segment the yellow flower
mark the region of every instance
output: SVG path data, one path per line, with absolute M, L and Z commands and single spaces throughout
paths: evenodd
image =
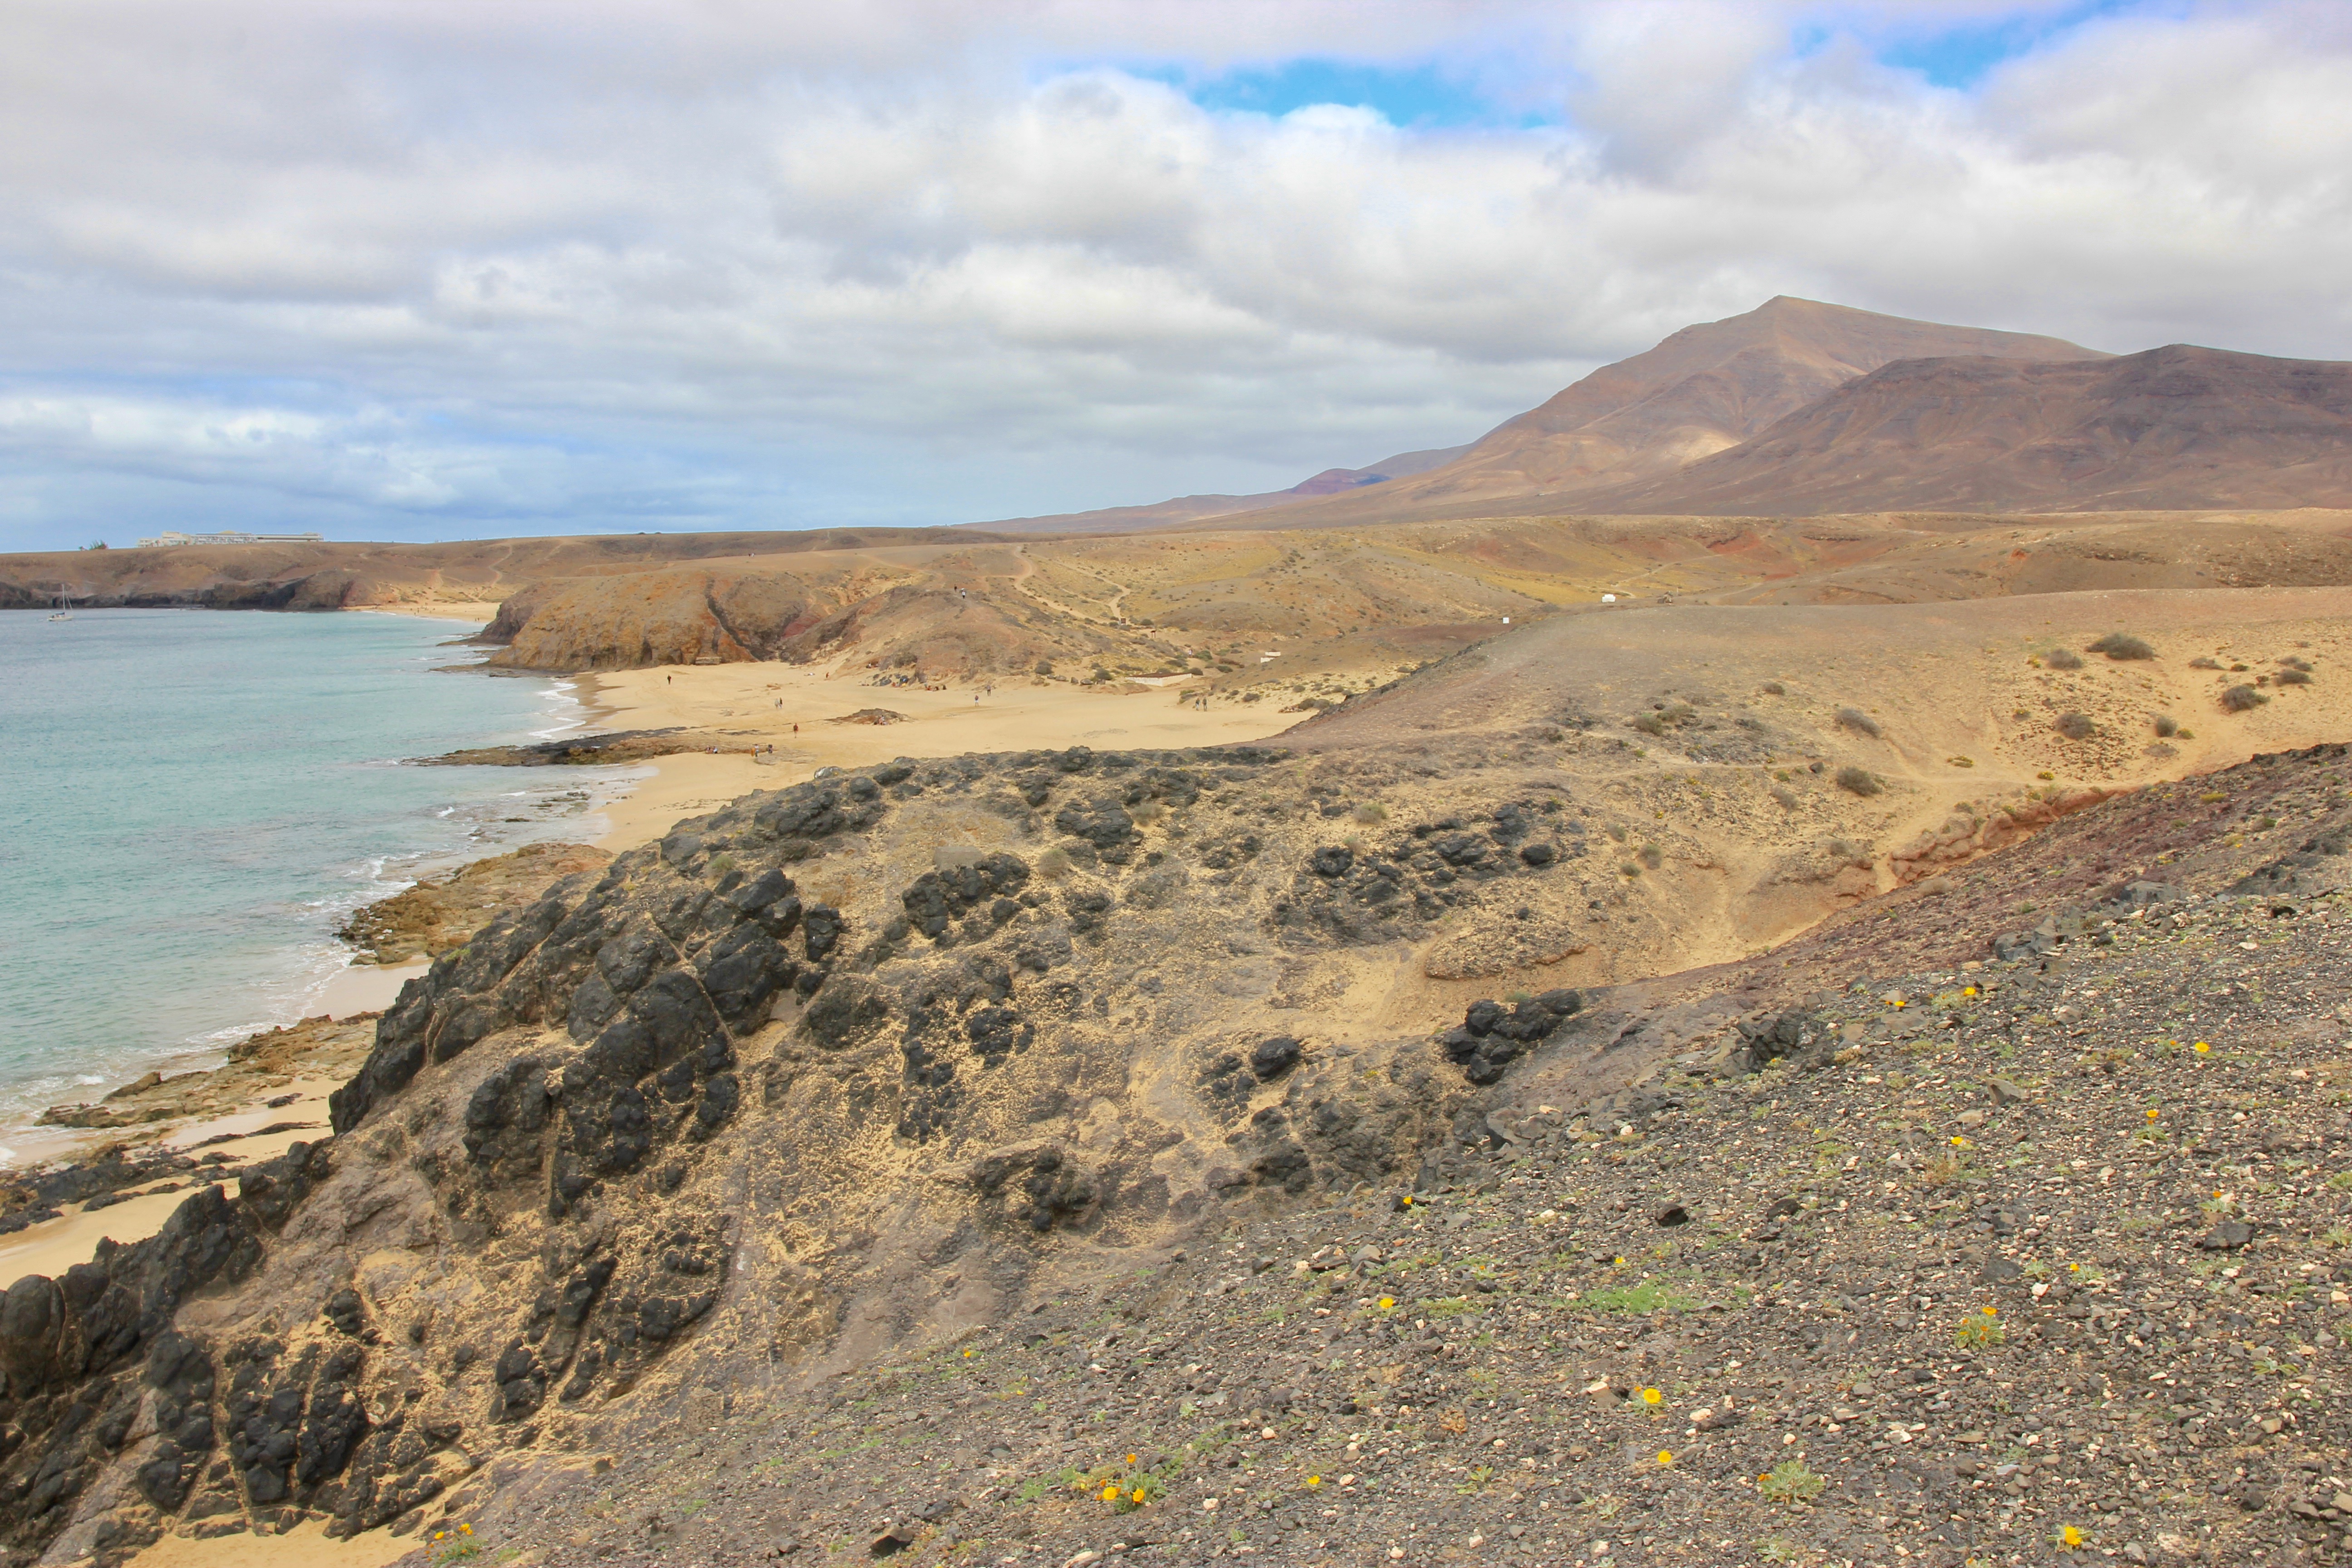
M 1101 1495 L 1101 1500 L 1107 1501 L 1116 1501 L 1119 1495 L 1118 1489 L 1114 1485 L 1106 1486 Z
M 1657 1462 L 1663 1466 L 1670 1466 L 1673 1462 L 1673 1456 L 1669 1450 L 1661 1449 L 1657 1455 Z
M 459 1527 L 460 1532 L 470 1536 L 471 1532 L 470 1523 L 462 1523 Z
M 1962 995 L 1967 996 L 1973 996 L 1978 994 L 1978 988 L 1972 985 L 1963 988 Z
M 1952 1146 L 1964 1149 L 1971 1146 L 1969 1140 L 1959 1135 L 1953 1135 L 1949 1141 Z
M 1138 1457 L 1133 1454 L 1129 1454 L 1125 1457 L 1125 1461 L 1128 1465 L 1132 1466 L 1138 1462 Z
M 2159 1120 L 2159 1111 L 2155 1109 L 2150 1109 L 2146 1113 L 2147 1120 L 2152 1122 Z
M 2083 1544 L 2084 1537 L 2079 1529 L 2071 1525 L 2062 1528 L 2061 1538 L 2063 1545 L 2069 1549 L 2078 1548 Z
M 1318 1475 L 1310 1475 L 1306 1479 L 1306 1484 L 1310 1488 L 1318 1488 L 1321 1483 L 1321 1478 Z
M 1984 1315 L 1988 1317 L 1998 1317 L 1997 1308 L 1987 1306 L 1981 1309 Z
M 1148 1500 L 1145 1488 L 1138 1487 L 1130 1494 L 1132 1500 L 1138 1504 L 1141 1504 Z
M 1645 1404 L 1654 1406 L 1661 1405 L 1663 1401 L 1663 1394 L 1659 1389 L 1653 1387 L 1646 1387 L 1640 1390 L 1640 1395 Z
M 1377 1303 L 1379 1310 L 1386 1311 L 1392 1309 L 1395 1303 L 1392 1297 L 1384 1296 L 1380 1298 Z
M 2193 1047 L 2193 1050 L 2199 1054 L 2210 1054 L 2210 1046 L 2206 1042 L 2199 1041 Z

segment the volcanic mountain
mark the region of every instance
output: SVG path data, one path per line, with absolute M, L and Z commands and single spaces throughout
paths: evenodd
M 1279 526 L 1309 526 L 1544 510 L 1591 510 L 1581 498 L 1602 489 L 1670 474 L 1694 460 L 1740 444 L 1854 379 L 1899 360 L 1966 355 L 2039 362 L 2097 361 L 2103 354 L 2060 339 L 1916 321 L 1780 296 L 1743 315 L 1681 329 L 1650 350 L 1603 367 L 1465 447 L 1400 455 L 1365 470 L 1330 470 L 1289 491 L 1259 498 L 1202 496 L 1143 507 L 984 524 L 992 530 L 1093 531 L 1158 526 L 1253 511 L 1247 501 L 1283 519 Z
M 1974 356 L 1898 361 L 1841 386 L 1750 440 L 1653 479 L 1599 492 L 1582 504 L 1613 512 L 1756 515 L 1896 510 L 2031 511 L 2341 506 L 2352 496 L 2352 363 L 2289 360 L 2175 344 L 2120 358 L 2041 363 Z

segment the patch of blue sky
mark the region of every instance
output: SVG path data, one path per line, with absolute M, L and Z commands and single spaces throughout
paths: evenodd
M 1472 129 L 1529 128 L 1559 122 L 1558 117 L 1500 101 L 1484 93 L 1474 81 L 1428 64 L 1402 67 L 1362 65 L 1307 57 L 1265 67 L 1240 68 L 1204 77 L 1180 66 L 1130 67 L 1133 74 L 1175 86 L 1198 104 L 1212 110 L 1282 116 L 1302 108 L 1325 104 L 1368 109 L 1400 128 Z
M 1879 40 L 1873 53 L 1884 65 L 1917 73 L 1934 86 L 1966 92 L 2005 62 L 2027 55 L 2087 23 L 2111 16 L 2139 14 L 2176 15 L 2182 7 L 2178 4 L 2150 4 L 2148 0 L 2078 0 L 2071 5 L 2021 7 L 2009 15 L 1927 32 L 1914 32 Z M 1797 39 L 1797 53 L 1802 54 L 1828 39 L 1829 29 L 1809 29 Z

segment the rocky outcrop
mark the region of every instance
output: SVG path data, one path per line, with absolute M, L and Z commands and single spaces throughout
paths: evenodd
M 461 946 L 502 907 L 535 900 L 562 879 L 599 870 L 612 858 L 607 852 L 582 843 L 541 843 L 471 863 L 444 877 L 431 879 L 356 910 L 336 935 L 359 950 L 355 962 L 390 966 L 440 955 Z

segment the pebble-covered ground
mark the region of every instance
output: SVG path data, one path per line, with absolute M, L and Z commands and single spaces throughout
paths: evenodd
M 2001 946 L 1953 935 L 1984 956 L 1897 974 L 1875 969 L 1868 920 L 1807 948 L 1802 984 L 1612 1092 L 1575 1105 L 1531 1099 L 1550 1079 L 1523 1065 L 1421 1184 L 1246 1223 L 1116 1281 L 807 1394 L 740 1390 L 718 1425 L 667 1449 L 616 1453 L 507 1494 L 486 1547 L 539 1563 L 1084 1563 L 1884 1564 L 2334 1562 L 2352 1552 L 2352 905 L 2342 899 L 2340 757 L 2305 756 L 2236 786 L 2249 821 L 2210 826 L 2210 855 L 2159 851 L 2136 887 L 2047 907 Z M 2016 893 L 2079 862 L 2091 813 L 2036 850 L 1970 868 Z M 470 1519 L 468 1488 L 433 1529 Z

